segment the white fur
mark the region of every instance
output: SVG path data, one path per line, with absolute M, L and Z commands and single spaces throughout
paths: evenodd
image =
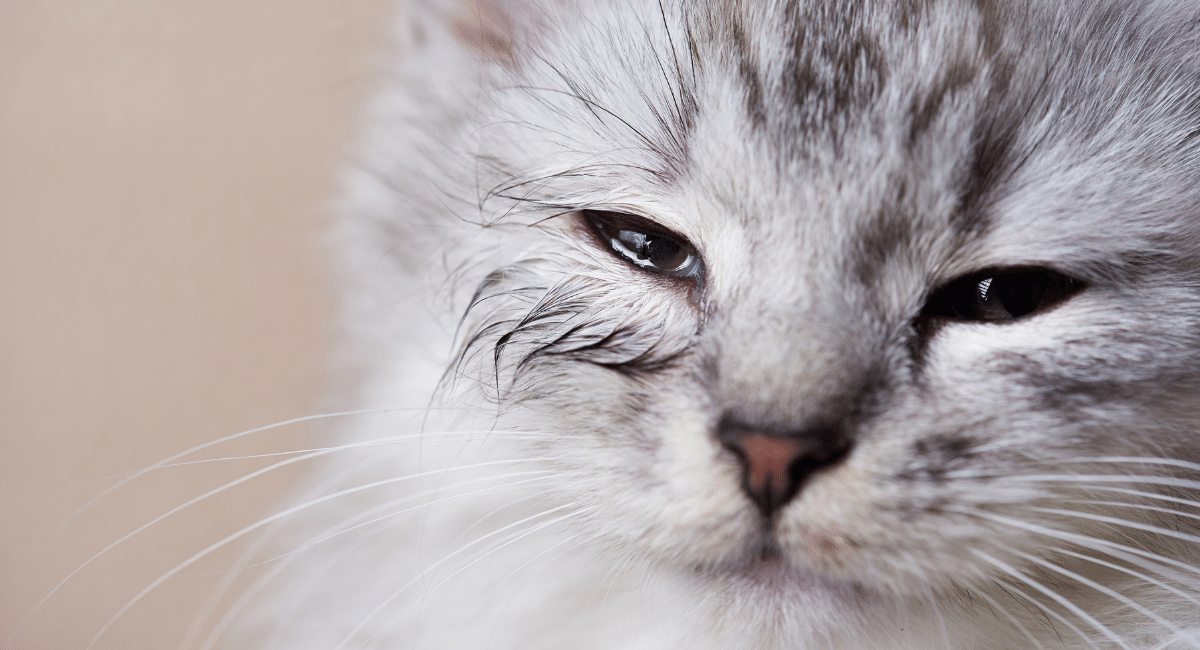
M 1187 2 L 1012 7 L 969 2 L 913 3 L 903 28 L 898 3 L 562 2 L 515 1 L 416 6 L 404 50 L 369 112 L 364 152 L 349 177 L 338 242 L 345 275 L 346 366 L 361 382 L 347 391 L 356 407 L 411 406 L 414 410 L 356 417 L 339 429 L 342 442 L 409 436 L 390 445 L 335 456 L 312 478 L 316 497 L 350 485 L 397 480 L 304 510 L 276 546 L 294 553 L 242 615 L 240 647 L 869 649 L 1200 648 L 1196 436 L 1200 398 L 1200 322 L 1197 9 Z M 783 559 L 757 560 L 763 520 L 741 489 L 738 461 L 713 435 L 724 412 L 786 430 L 837 421 L 852 429 L 854 448 L 844 462 L 812 476 L 769 533 Z M 915 320 L 932 290 L 958 277 L 990 267 L 1052 267 L 1089 285 L 1056 309 L 1011 323 L 946 322 L 912 353 Z M 577 213 L 592 208 L 641 215 L 690 240 L 705 259 L 702 291 L 635 269 L 593 242 Z M 993 177 L 972 159 L 1005 126 L 1013 129 Z M 792 105 L 786 86 L 803 48 L 814 59 Z M 938 95 L 922 128 L 916 108 Z M 758 119 L 748 69 L 758 79 Z

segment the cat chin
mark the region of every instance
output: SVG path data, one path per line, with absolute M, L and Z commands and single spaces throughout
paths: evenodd
M 736 601 L 764 611 L 780 607 L 790 608 L 803 602 L 810 608 L 823 609 L 826 605 L 843 612 L 855 608 L 866 595 L 866 590 L 854 582 L 824 574 L 785 554 L 773 543 L 766 541 L 736 558 L 706 566 L 692 567 L 692 579 L 704 584 L 707 589 L 725 597 L 736 596 Z
M 850 582 L 822 575 L 787 558 L 777 551 L 768 551 L 742 563 L 724 567 L 718 570 L 732 583 L 748 590 L 755 596 L 768 599 L 793 597 L 797 594 L 821 595 L 826 593 L 832 597 L 842 598 L 856 593 L 861 590 Z
M 778 553 L 758 553 L 739 560 L 703 567 L 695 567 L 676 584 L 683 588 L 676 592 L 677 602 L 724 648 L 767 648 L 826 647 L 830 640 L 840 635 L 839 628 L 854 629 L 863 617 L 866 604 L 874 599 L 859 587 L 849 582 L 822 575 Z

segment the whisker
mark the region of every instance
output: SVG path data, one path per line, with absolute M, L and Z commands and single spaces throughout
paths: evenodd
M 1055 508 L 1031 507 L 1032 511 L 1078 518 L 1121 526 L 1158 534 L 1189 542 L 1200 543 L 1200 536 L 1193 535 L 1147 524 L 1127 520 L 1115 517 Z
M 443 473 L 444 469 L 378 481 L 348 489 L 307 502 L 263 519 L 232 534 L 182 562 L 146 587 L 115 614 L 109 620 L 93 638 L 87 647 L 90 649 L 114 622 L 147 594 L 163 582 L 212 551 L 254 530 L 304 509 L 337 498 L 369 489 L 425 476 Z M 105 551 L 172 513 L 211 494 L 211 492 L 187 503 L 158 518 L 110 545 Z M 512 463 L 505 459 L 451 469 L 462 469 Z M 233 482 L 238 483 L 275 467 L 275 465 Z M 97 554 L 87 561 L 90 562 L 101 554 Z M 228 484 L 219 489 L 223 490 L 233 484 Z M 77 573 L 82 566 L 70 574 Z M 292 459 L 283 463 L 291 462 L 298 459 Z M 42 602 L 49 598 L 50 593 Z
M 306 551 L 322 543 L 351 531 L 443 502 L 458 498 L 476 495 L 490 491 L 526 484 L 545 479 L 537 477 L 455 495 L 423 503 L 419 506 L 397 511 L 345 528 L 347 523 L 367 517 L 405 502 L 417 500 L 446 489 L 451 489 L 471 484 L 519 475 L 513 474 L 480 478 L 456 483 L 449 486 L 442 486 L 381 504 L 342 520 L 319 533 L 299 548 L 251 566 L 257 566 L 278 561 L 279 570 L 273 570 L 259 579 L 226 614 L 207 640 L 201 650 L 209 650 L 237 614 L 247 605 L 253 594 L 261 590 L 284 568 Z M 387 531 L 387 526 L 358 542 L 365 542 Z M 357 547 L 352 545 L 339 552 L 332 561 L 336 563 L 340 555 Z M 297 600 L 310 590 L 299 590 L 296 595 Z M 542 496 L 532 495 L 521 499 L 516 502 Z M 265 647 L 271 647 L 270 639 Z M 271 639 L 278 637 L 279 630 Z
M 477 538 L 471 542 L 457 549 L 423 570 L 420 574 L 395 591 L 374 608 L 344 637 L 335 650 L 342 650 L 367 623 L 411 586 L 424 579 L 427 572 L 434 569 L 475 545 L 510 529 L 551 513 L 576 506 L 577 503 L 572 502 L 525 518 L 502 527 Z M 529 533 L 578 514 L 577 512 L 572 512 L 565 516 L 543 524 L 529 531 L 521 531 L 505 545 L 522 538 Z M 493 550 L 498 550 L 501 546 Z
M 1139 490 L 1109 486 L 1100 486 L 1093 489 L 1125 494 L 1174 503 L 1181 505 L 1200 508 L 1200 501 Z M 1184 514 L 1179 511 L 1171 511 L 1180 514 Z
M 49 535 L 30 564 L 19 592 L 18 602 L 23 602 L 34 572 L 40 565 L 50 547 L 78 517 L 116 490 L 148 473 L 198 451 L 247 436 L 296 424 L 356 415 L 374 414 L 412 410 L 425 410 L 421 408 L 386 407 L 384 408 L 360 409 L 298 417 L 246 430 L 195 446 L 166 458 L 140 470 L 125 474 L 122 480 L 110 486 L 91 498 L 65 518 Z M 37 503 L 20 516 L 19 521 L 47 503 L 73 491 L 122 476 L 116 475 L 96 480 L 61 492 Z M 42 599 L 14 628 L 12 634 L 19 632 L 46 599 Z
M 1147 582 L 1172 593 L 1200 607 L 1200 600 L 1193 596 L 1171 585 L 1143 573 L 1135 571 L 1127 567 L 1063 548 L 1052 548 L 1052 552 L 1063 554 L 1090 562 L 1118 571 Z
M 1129 508 L 1133 509 L 1160 513 L 1192 519 L 1200 520 L 1200 514 L 1184 512 L 1179 510 L 1146 504 L 1116 501 L 1080 499 L 1075 499 L 1068 502 L 1086 505 L 1097 505 L 1121 508 Z
M 1139 556 L 1186 571 L 1200 575 L 1200 568 L 1188 564 L 1183 562 L 1138 548 L 1103 539 L 1055 529 L 973 509 L 950 507 L 949 510 L 991 520 L 1035 533 L 1044 535 L 1118 557 L 1112 552 L 1112 548 L 1135 556 Z
M 973 592 L 973 595 L 980 597 L 989 604 L 993 611 L 998 611 L 1040 650 L 1045 650 L 1045 646 L 1021 623 L 1019 619 L 1006 608 L 990 596 L 982 589 Z
M 426 597 L 435 590 L 448 582 L 456 575 L 466 570 L 502 549 L 530 536 L 547 527 L 576 516 L 581 512 L 573 512 L 551 521 L 540 524 L 530 529 L 512 534 L 507 537 L 496 540 L 497 543 L 481 551 L 476 557 L 456 570 L 440 582 L 426 590 L 424 594 Z M 359 648 L 364 647 L 382 632 L 393 627 L 403 612 L 401 611 L 395 615 L 375 633 L 359 644 Z M 534 559 L 541 556 L 565 542 L 576 539 L 581 536 L 577 534 L 538 554 Z M 578 544 L 555 556 L 559 557 L 579 545 Z M 489 593 L 502 585 L 497 583 Z M 476 608 L 482 605 L 484 599 L 480 599 Z M 507 601 L 505 607 L 501 608 L 501 614 L 507 607 Z M 520 568 L 530 564 L 526 562 Z
M 1126 596 L 1077 573 L 1055 564 L 1023 552 L 1012 550 L 1014 554 L 1030 562 L 1034 563 L 1061 574 L 1098 591 L 1137 611 L 1162 626 L 1176 633 L 1181 632 L 1179 628 Z
M 1040 613 L 1055 632 L 1061 643 L 1062 638 L 1050 619 L 1053 618 L 1067 627 L 1072 631 L 1082 640 L 1095 650 L 1100 650 L 1092 638 L 1063 616 L 1035 599 L 1023 590 L 1017 588 L 1010 584 L 1012 591 L 1000 587 L 1012 597 L 1018 596 L 1037 609 L 1029 609 L 1029 611 Z M 985 577 L 982 573 L 976 570 L 978 575 Z
M 1068 459 L 1070 462 L 1085 463 L 1135 464 L 1157 465 L 1175 467 L 1187 469 L 1193 472 L 1200 472 L 1200 463 L 1196 463 L 1172 458 L 1150 457 L 1128 457 L 1119 456 L 1115 457 L 1080 457 Z
M 540 552 L 514 569 L 504 576 L 490 589 L 479 598 L 475 608 L 468 612 L 464 619 L 470 618 L 489 600 L 490 596 L 508 580 L 539 559 L 557 548 L 571 541 L 580 540 L 552 558 L 551 561 L 560 557 L 584 544 L 597 538 L 595 535 L 587 536 L 579 533 L 565 539 Z
M 578 539 L 579 541 L 545 561 L 545 564 L 550 564 L 584 544 L 597 539 L 597 535 L 589 535 L 577 534 L 540 553 L 508 574 L 481 599 L 476 607 L 476 611 L 486 600 L 488 595 L 494 592 L 505 581 L 554 548 L 566 542 Z M 499 623 L 499 617 L 503 617 L 511 604 L 512 600 L 533 574 L 533 572 L 528 572 L 517 587 L 513 589 L 510 596 L 498 613 L 498 618 L 489 635 L 489 647 L 491 639 L 495 636 L 496 627 Z
M 1007 595 L 1018 604 L 1053 631 L 1061 644 L 1066 644 L 1047 612 L 1047 608 L 1014 585 L 1003 583 L 997 578 L 986 575 L 977 567 L 972 570 L 982 579 L 990 582 Z
M 960 471 L 962 472 L 948 472 L 947 476 L 955 478 L 991 478 L 1002 479 L 1007 482 L 1022 483 L 1085 483 L 1089 484 L 1104 483 L 1125 483 L 1168 486 L 1184 489 L 1200 490 L 1200 481 L 1152 475 L 1127 475 L 1105 474 L 1094 475 L 1074 474 L 1019 475 L 1011 475 L 981 472 Z
M 374 512 L 405 502 L 418 500 L 437 493 L 474 484 L 533 474 L 534 478 L 512 482 L 423 502 L 421 505 L 398 511 L 344 528 L 341 528 L 326 536 L 316 538 L 291 551 L 232 570 L 217 571 L 191 575 L 218 575 L 241 571 L 273 563 L 310 549 L 318 545 L 359 529 L 395 516 L 411 512 L 446 501 L 544 480 L 546 475 L 553 474 L 554 470 L 538 470 L 538 471 L 514 473 L 483 477 L 459 482 L 434 488 L 393 500 L 372 508 L 364 512 Z M 503 507 L 507 507 L 525 500 L 544 496 L 536 493 L 509 503 Z M 365 513 L 359 513 L 353 517 L 342 520 L 339 526 L 360 517 Z M 501 507 L 492 512 L 500 512 Z
M 610 570 L 605 580 L 608 584 L 603 597 L 601 598 L 600 607 L 605 606 L 613 588 L 616 586 L 617 579 L 634 560 L 636 556 L 633 552 L 625 551 L 625 556 L 617 566 Z M 586 607 L 590 606 L 596 591 L 602 583 L 599 583 L 591 596 L 585 606 Z
M 1017 569 L 977 549 L 972 549 L 972 553 L 1006 573 L 1029 585 L 1039 592 L 1055 601 L 1072 613 L 1089 624 L 1124 650 L 1132 650 L 1122 639 L 1101 623 L 1069 600 L 1038 582 Z M 1094 643 L 1075 626 L 1052 610 L 1043 610 L 1054 616 L 1077 632 L 1095 648 Z
M 228 591 L 240 568 L 245 568 L 255 554 L 269 543 L 273 535 L 269 530 L 256 537 L 253 543 L 247 546 L 234 564 L 233 568 L 210 594 L 203 608 L 197 613 L 180 645 L 180 650 L 186 650 L 216 607 L 220 599 Z M 209 650 L 233 619 L 249 602 L 253 595 L 270 583 L 272 579 L 292 562 L 288 559 L 273 566 L 246 589 L 218 621 L 204 641 L 201 650 Z M 374 465 L 384 460 L 384 456 L 375 456 L 370 459 L 351 464 L 328 476 L 317 485 L 311 493 L 319 494 L 331 489 L 366 466 Z M 274 526 L 282 526 L 281 522 Z
M 37 611 L 68 581 L 75 575 L 109 550 L 176 513 L 206 499 L 259 476 L 294 463 L 330 454 L 336 451 L 344 450 L 348 446 L 341 446 L 324 450 L 311 452 L 279 462 L 253 472 L 205 493 L 169 510 L 110 544 L 81 564 L 50 590 L 25 616 L 14 629 L 14 633 L 20 630 Z M 110 489 L 106 493 L 156 468 L 152 467 L 141 471 Z M 379 440 L 374 440 L 350 445 L 366 445 Z M 265 429 L 261 428 L 235 435 L 243 435 Z M 417 474 L 406 478 L 413 478 L 428 474 Z M 198 449 L 207 445 L 201 445 Z

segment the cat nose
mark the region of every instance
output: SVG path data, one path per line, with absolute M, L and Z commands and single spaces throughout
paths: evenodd
M 834 464 L 844 458 L 850 447 L 849 441 L 837 429 L 819 428 L 792 434 L 770 434 L 733 422 L 722 422 L 718 428 L 717 437 L 722 444 L 739 458 L 743 471 L 743 488 L 764 515 L 770 517 L 795 496 L 807 478 L 817 471 Z

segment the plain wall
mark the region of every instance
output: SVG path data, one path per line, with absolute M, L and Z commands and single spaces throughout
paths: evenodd
M 261 519 L 296 480 L 296 471 L 272 472 L 233 494 L 198 502 L 88 561 L 92 555 L 178 505 L 278 459 L 227 460 L 159 469 L 104 495 L 120 478 L 103 478 L 139 470 L 183 450 L 239 431 L 318 411 L 330 341 L 331 304 L 322 238 L 338 169 L 355 131 L 355 109 L 370 86 L 390 8 L 387 0 L 272 0 L 171 3 L 156 0 L 5 0 L 0 15 L 0 645 L 41 650 L 82 649 L 121 607 L 163 574 L 224 534 Z M 142 599 L 105 632 L 96 647 L 131 649 L 175 648 L 222 578 L 219 561 L 195 563 Z M 307 445 L 308 428 L 291 426 L 219 446 L 182 460 L 257 455 Z M 19 638 L 11 637 L 20 620 L 61 581 L 82 565 L 21 627 Z M 71 514 L 102 495 L 77 517 Z

